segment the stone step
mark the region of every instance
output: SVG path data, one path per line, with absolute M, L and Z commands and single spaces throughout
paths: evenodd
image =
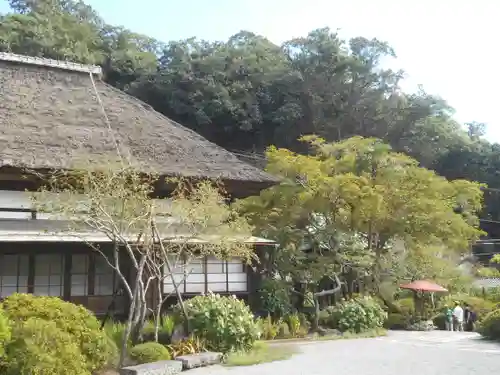
M 173 360 L 167 360 L 165 361 L 161 361 L 122 368 L 119 372 L 120 375 L 175 375 L 180 373 L 183 369 L 183 364 L 181 361 Z

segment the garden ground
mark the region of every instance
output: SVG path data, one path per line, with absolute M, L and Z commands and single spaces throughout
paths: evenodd
M 306 374 L 311 375 L 353 375 L 367 373 L 374 375 L 411 375 L 415 374 L 436 375 L 446 374 L 463 375 L 489 375 L 498 371 L 498 365 L 500 358 L 500 344 L 484 341 L 478 334 L 440 331 L 426 332 L 389 332 L 388 336 L 380 338 L 326 341 L 290 344 L 299 346 L 300 353 L 287 360 L 246 367 L 229 367 L 214 366 L 190 371 L 189 375 L 218 375 L 222 374 L 233 375 L 273 375 L 277 374 L 298 375 Z

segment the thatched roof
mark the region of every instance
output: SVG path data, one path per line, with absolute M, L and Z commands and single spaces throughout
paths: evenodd
M 276 183 L 276 179 L 257 168 L 241 161 L 237 157 L 194 132 L 163 116 L 144 103 L 104 83 L 100 78 L 100 68 L 52 60 L 0 53 L 0 166 L 26 167 L 36 169 L 56 168 L 61 169 L 71 168 L 76 160 L 84 159 L 98 163 L 117 157 L 115 139 L 121 154 L 137 163 L 164 175 L 209 178 L 220 178 L 226 181 L 246 182 L 263 187 Z M 104 113 L 99 103 L 99 99 L 103 101 Z M 104 112 L 110 120 L 108 127 Z

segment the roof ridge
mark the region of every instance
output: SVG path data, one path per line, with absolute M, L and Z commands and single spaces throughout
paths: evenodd
M 37 57 L 22 55 L 14 54 L 12 53 L 0 52 L 0 61 L 16 62 L 17 63 L 34 65 L 50 67 L 65 70 L 89 73 L 100 75 L 102 75 L 102 69 L 100 66 L 92 65 L 88 65 L 66 61 Z

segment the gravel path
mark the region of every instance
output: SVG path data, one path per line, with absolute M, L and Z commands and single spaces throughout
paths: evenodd
M 190 375 L 381 375 L 489 375 L 500 372 L 500 344 L 482 341 L 476 333 L 466 333 L 439 331 L 431 332 L 390 332 L 387 337 L 372 339 L 340 340 L 294 344 L 300 346 L 301 352 L 288 360 L 246 367 L 228 367 L 215 366 L 188 371 Z

